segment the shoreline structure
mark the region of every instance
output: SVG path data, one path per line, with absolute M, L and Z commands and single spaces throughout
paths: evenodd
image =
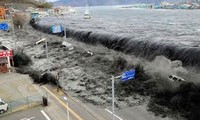
M 198 2 L 163 2 L 152 4 L 140 4 L 128 5 L 121 7 L 124 8 L 142 8 L 157 9 L 186 9 L 191 10 L 200 9 L 200 1 Z

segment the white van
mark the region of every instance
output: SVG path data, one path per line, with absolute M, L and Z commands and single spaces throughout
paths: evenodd
M 0 98 L 0 114 L 1 114 L 5 113 L 8 109 L 8 104 L 6 103 Z
M 171 75 L 167 78 L 171 81 L 176 81 L 181 82 L 185 82 L 185 80 L 184 79 L 179 77 L 175 75 Z

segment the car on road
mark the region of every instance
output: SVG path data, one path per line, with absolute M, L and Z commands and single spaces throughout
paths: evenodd
M 0 98 L 0 114 L 1 114 L 5 113 L 8 109 L 8 104 L 5 102 Z

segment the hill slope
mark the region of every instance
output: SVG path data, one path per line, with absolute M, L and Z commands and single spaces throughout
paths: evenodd
M 11 3 L 16 3 L 29 4 L 35 4 L 36 1 L 34 0 L 1 0 L 0 3 L 0 4 Z
M 53 6 L 47 2 L 42 2 L 42 0 L 0 0 L 0 6 L 2 6 L 11 5 L 13 8 L 23 10 L 27 9 L 27 7 L 31 7 L 46 8 L 50 8 Z

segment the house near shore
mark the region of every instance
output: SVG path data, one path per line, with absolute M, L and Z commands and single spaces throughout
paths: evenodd
M 31 7 L 29 7 L 24 11 L 29 12 L 34 12 L 35 10 L 35 8 Z
M 70 13 L 74 13 L 77 11 L 75 9 L 70 6 L 60 6 L 56 8 L 54 8 L 54 14 L 59 15 L 64 15 Z

